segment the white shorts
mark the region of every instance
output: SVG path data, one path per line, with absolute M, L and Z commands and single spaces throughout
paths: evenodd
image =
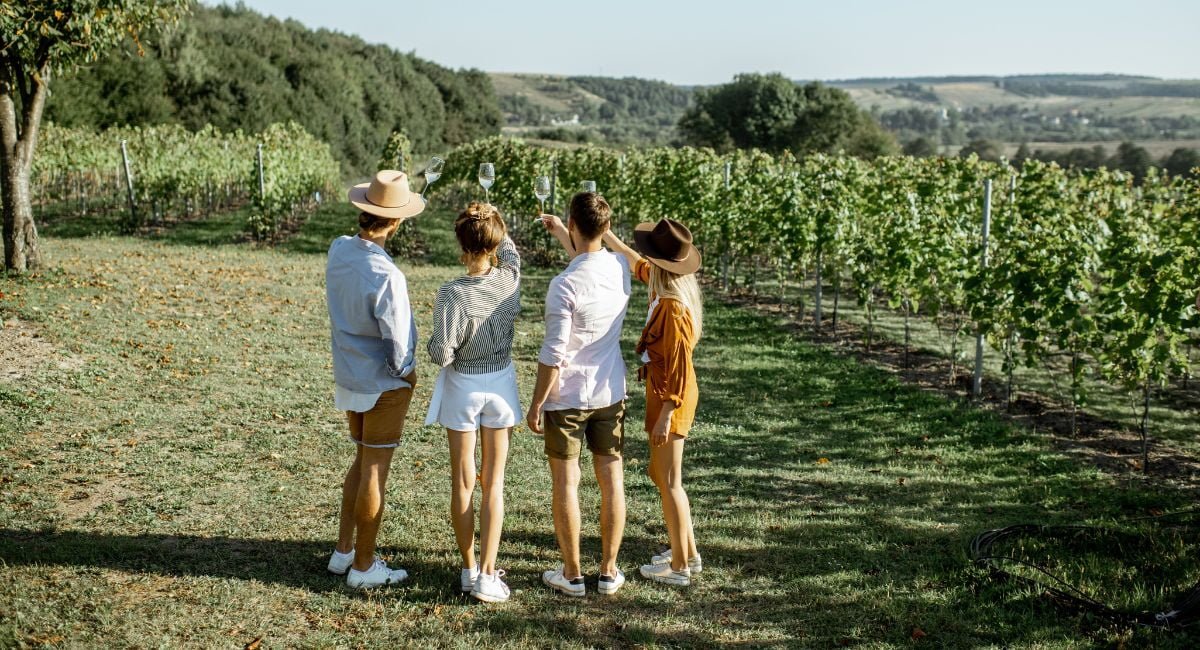
M 429 410 L 425 421 L 425 425 L 440 424 L 447 429 L 459 431 L 474 431 L 481 426 L 495 429 L 513 427 L 524 416 L 519 401 L 515 366 L 511 364 L 501 371 L 483 374 L 462 374 L 447 366 L 439 372 Z

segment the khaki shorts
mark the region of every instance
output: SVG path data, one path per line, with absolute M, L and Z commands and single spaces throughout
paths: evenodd
M 402 435 L 405 420 L 413 394 L 413 388 L 404 387 L 382 393 L 372 409 L 363 413 L 347 411 L 351 438 L 360 446 L 373 448 L 394 448 L 398 445 Z
M 625 414 L 625 402 L 623 400 L 610 406 L 598 409 L 568 409 L 543 412 L 545 454 L 551 458 L 570 460 L 579 458 L 585 438 L 588 448 L 595 456 L 621 456 L 623 448 L 623 433 Z

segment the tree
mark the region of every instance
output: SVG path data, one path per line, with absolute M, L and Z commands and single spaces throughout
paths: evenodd
M 1020 168 L 1026 160 L 1033 158 L 1034 156 L 1026 142 L 1021 142 L 1011 161 L 1016 168 Z
M 868 160 L 884 156 L 894 155 L 899 152 L 899 147 L 894 135 L 886 130 L 868 114 L 860 112 L 860 122 L 857 128 L 844 143 L 844 152 L 852 156 Z
M 1196 169 L 1200 168 L 1200 151 L 1194 149 L 1181 147 L 1173 150 L 1168 156 L 1164 157 L 1161 163 L 1161 167 L 1173 176 L 1193 176 L 1197 175 Z
M 985 138 L 975 138 L 958 150 L 958 155 L 961 159 L 974 154 L 981 160 L 986 160 L 994 162 L 1000 159 L 1000 145 Z
M 903 153 L 908 156 L 924 158 L 938 155 L 938 148 L 932 141 L 925 137 L 921 136 L 914 139 L 905 144 L 903 148 Z
M 1111 167 L 1124 171 L 1133 175 L 1135 184 L 1141 184 L 1153 162 L 1149 152 L 1144 148 L 1129 142 L 1123 142 L 1118 148 L 1110 162 Z
M 392 130 L 404 130 L 416 151 L 432 153 L 499 132 L 503 118 L 488 74 L 475 70 L 452 70 L 387 46 L 370 44 L 358 37 L 327 30 L 311 30 L 295 20 L 279 20 L 233 4 L 214 6 L 196 5 L 177 29 L 146 44 L 142 58 L 130 42 L 77 71 L 57 76 L 46 109 L 46 119 L 63 126 L 100 127 L 176 122 L 195 132 L 211 125 L 225 131 L 259 132 L 275 123 L 295 121 L 316 137 L 328 143 L 349 178 L 371 170 Z
M 139 45 L 142 31 L 158 26 L 173 26 L 190 4 L 188 0 L 27 0 L 0 4 L 0 202 L 2 206 L 5 267 L 11 271 L 23 272 L 39 264 L 38 237 L 32 214 L 29 179 L 51 75 L 97 59 L 101 53 L 129 38 Z
M 801 86 L 777 73 L 767 74 L 744 74 L 736 76 L 733 82 L 697 92 L 695 105 L 679 120 L 678 129 L 686 144 L 711 147 L 719 151 L 728 151 L 737 148 L 757 148 L 776 153 L 791 151 L 797 155 L 855 149 L 868 156 L 895 150 L 894 140 L 880 135 L 878 124 L 869 115 L 858 109 L 846 92 L 814 82 Z

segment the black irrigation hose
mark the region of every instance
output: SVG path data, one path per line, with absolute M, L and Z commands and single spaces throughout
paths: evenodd
M 1072 525 L 1052 526 L 1033 524 L 1018 524 L 979 533 L 971 540 L 969 552 L 972 561 L 976 566 L 988 569 L 993 577 L 1011 580 L 1020 584 L 1041 589 L 1045 595 L 1062 604 L 1085 611 L 1121 624 L 1132 624 L 1168 630 L 1177 630 L 1200 622 L 1200 582 L 1181 595 L 1167 612 L 1130 612 L 1118 610 L 1103 604 L 1042 566 L 1032 562 L 1009 556 L 992 554 L 992 548 L 998 541 L 1011 537 L 1030 537 L 1047 534 L 1057 536 L 1064 533 L 1106 529 L 1095 526 Z M 1048 586 L 1037 579 L 1014 574 L 1003 567 L 1010 564 L 1024 566 L 1050 579 L 1056 586 Z M 1127 521 L 1158 520 L 1192 514 L 1200 514 L 1200 507 L 1171 513 L 1131 519 Z

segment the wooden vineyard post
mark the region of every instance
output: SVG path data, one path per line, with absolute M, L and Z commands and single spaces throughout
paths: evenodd
M 549 201 L 550 199 L 550 208 L 547 214 L 556 214 L 555 210 L 556 202 L 557 169 L 557 160 L 553 158 L 550 178 L 551 184 Z
M 992 186 L 992 179 L 987 179 L 984 183 L 983 224 L 982 229 L 982 242 L 980 258 L 981 271 L 986 271 L 988 264 L 988 246 L 990 233 Z M 972 387 L 972 396 L 978 399 L 982 393 L 982 384 L 984 353 L 984 336 L 977 324 L 976 331 L 974 373 Z
M 729 290 L 729 271 L 730 243 L 726 235 L 726 241 L 723 242 L 723 248 L 721 260 L 722 286 L 722 291 L 727 294 Z M 732 164 L 729 160 L 724 163 L 724 187 L 727 193 L 731 190 L 731 170 Z M 728 215 L 725 220 L 728 221 Z
M 260 200 L 265 204 L 265 181 L 263 167 L 263 147 L 262 143 L 258 143 L 257 148 L 256 158 Z
M 123 163 L 129 207 L 130 216 L 129 217 L 131 226 L 136 226 L 137 222 L 135 196 L 133 183 L 131 175 L 130 166 L 127 150 L 127 140 L 120 140 L 120 146 Z

